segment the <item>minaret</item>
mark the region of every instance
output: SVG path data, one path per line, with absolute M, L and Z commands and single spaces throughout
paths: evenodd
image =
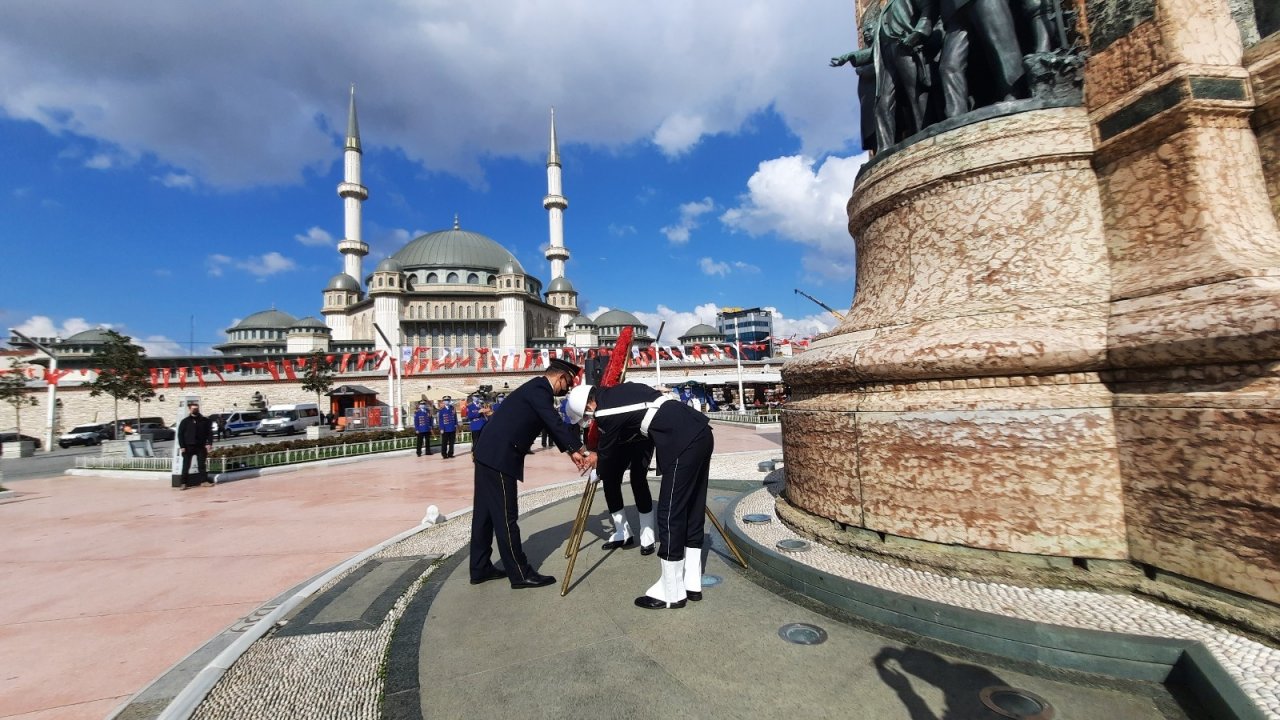
M 362 274 L 362 258 L 368 254 L 370 248 L 362 240 L 361 220 L 362 202 L 368 198 L 367 188 L 361 184 L 361 160 L 362 152 L 360 143 L 353 83 L 351 91 L 347 134 L 344 149 L 344 180 L 337 187 L 338 194 L 344 201 L 344 237 L 337 246 L 344 257 L 344 272 L 355 280 L 358 285 L 363 283 Z
M 544 255 L 551 263 L 551 280 L 564 277 L 565 262 L 570 256 L 569 251 L 564 246 L 563 211 L 567 208 L 567 200 L 562 194 L 561 169 L 556 134 L 554 108 L 551 109 L 550 148 L 547 163 L 548 193 L 542 203 L 549 213 L 550 244 Z

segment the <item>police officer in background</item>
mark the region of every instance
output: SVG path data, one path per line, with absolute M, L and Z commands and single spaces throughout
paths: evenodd
M 416 448 L 419 457 L 425 453 L 428 457 L 432 454 L 430 445 L 433 422 L 432 415 L 425 402 L 421 402 L 413 417 L 415 431 L 417 435 Z
M 629 455 L 627 445 L 641 438 L 648 438 L 654 445 L 661 482 L 657 510 L 658 553 L 662 569 L 661 578 L 634 604 L 645 609 L 683 608 L 687 599 L 701 600 L 703 529 L 711 458 L 714 450 L 714 439 L 707 416 L 645 384 L 623 383 L 612 387 L 581 385 L 570 391 L 567 407 L 570 418 L 584 424 L 594 417 L 599 434 L 599 464 L 606 465 Z
M 441 446 L 441 453 L 442 459 L 449 459 L 454 457 L 454 449 L 457 426 L 457 415 L 455 410 L 452 406 L 452 397 L 447 395 L 442 398 L 441 406 L 437 417 L 442 441 Z
M 466 414 L 468 422 L 468 428 L 470 432 L 473 445 L 478 439 L 486 424 L 491 411 L 486 403 L 483 402 L 481 396 L 473 396 L 466 409 Z
M 544 374 L 525 383 L 508 395 L 500 408 L 494 411 L 483 433 L 473 446 L 472 457 L 475 467 L 474 507 L 470 543 L 470 580 L 472 584 L 507 577 L 513 589 L 544 587 L 555 583 L 554 577 L 539 574 L 530 566 L 523 550 L 519 527 L 516 482 L 523 480 L 525 452 L 543 428 L 548 429 L 555 444 L 563 452 L 571 452 L 571 458 L 581 471 L 595 462 L 582 446 L 581 437 L 569 431 L 554 408 L 554 397 L 566 393 L 579 372 L 578 367 L 564 360 L 552 359 Z M 491 561 L 494 537 L 504 567 L 500 571 Z

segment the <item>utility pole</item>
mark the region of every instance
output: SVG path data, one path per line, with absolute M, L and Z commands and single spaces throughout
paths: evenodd
M 49 373 L 48 377 L 55 379 L 47 381 L 47 422 L 44 448 L 45 452 L 51 452 L 55 446 L 56 383 L 58 362 L 57 356 L 48 348 L 20 332 L 10 327 L 10 333 L 28 343 L 47 356 L 50 361 Z

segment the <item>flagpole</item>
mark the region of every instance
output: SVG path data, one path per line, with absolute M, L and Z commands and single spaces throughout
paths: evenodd
M 739 396 L 738 400 L 739 412 L 746 414 L 745 395 L 743 385 L 743 373 L 741 357 L 740 329 L 738 325 L 739 317 L 735 323 L 735 335 L 738 382 Z
M 658 387 L 662 387 L 661 364 L 661 349 L 660 342 L 661 336 L 665 327 L 665 321 L 661 321 L 654 344 L 655 346 L 656 369 L 656 383 Z

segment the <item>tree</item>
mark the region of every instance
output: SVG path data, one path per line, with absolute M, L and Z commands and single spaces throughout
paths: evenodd
M 302 389 L 316 393 L 318 409 L 324 407 L 321 396 L 332 388 L 334 380 L 334 365 L 322 351 L 316 350 L 307 358 Z
M 115 400 L 113 409 L 116 429 L 119 427 L 118 402 L 123 399 L 136 402 L 138 407 L 138 417 L 141 417 L 141 401 L 156 396 L 150 382 L 150 375 L 143 363 L 144 352 L 141 347 L 133 344 L 131 338 L 112 330 L 105 330 L 106 341 L 94 353 L 91 362 L 97 373 L 95 380 L 89 384 L 90 396 L 109 395 Z
M 27 392 L 27 385 L 28 379 L 26 375 L 29 364 L 23 361 L 18 361 L 13 363 L 9 370 L 0 376 L 0 400 L 13 406 L 15 410 L 15 429 L 20 435 L 21 431 L 21 412 L 23 408 L 38 405 L 37 400 Z

